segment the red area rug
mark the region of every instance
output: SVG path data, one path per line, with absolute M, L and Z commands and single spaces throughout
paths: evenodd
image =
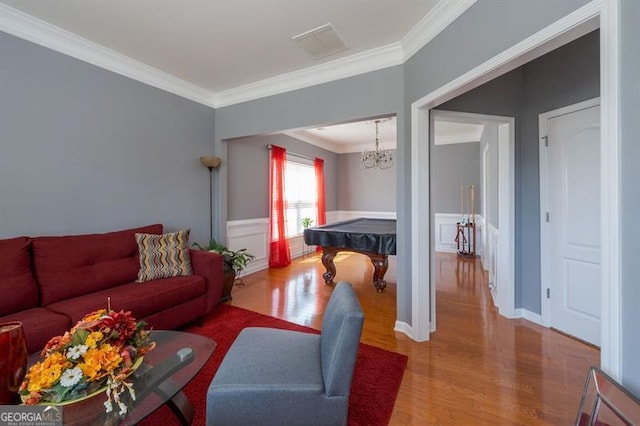
M 349 426 L 365 426 L 388 425 L 408 358 L 404 355 L 392 352 L 361 343 L 356 364 L 349 404 Z M 316 330 L 240 308 L 222 304 L 211 314 L 205 318 L 203 326 L 190 326 L 184 330 L 209 337 L 217 341 L 217 346 L 211 358 L 195 378 L 183 389 L 196 411 L 194 425 L 204 425 L 206 421 L 206 394 L 208 387 L 224 356 L 232 343 L 241 330 L 247 327 L 268 327 L 318 333 Z M 143 421 L 142 425 L 178 424 L 177 419 L 165 405 Z

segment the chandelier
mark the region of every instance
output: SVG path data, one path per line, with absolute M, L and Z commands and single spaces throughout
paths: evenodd
M 375 151 L 366 150 L 362 153 L 361 160 L 361 167 L 365 169 L 377 168 L 384 170 L 393 167 L 394 163 L 393 157 L 390 151 L 386 150 L 379 150 L 379 135 L 378 126 L 381 120 L 375 120 L 376 137 L 375 138 Z

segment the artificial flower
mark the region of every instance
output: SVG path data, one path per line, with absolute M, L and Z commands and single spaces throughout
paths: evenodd
M 94 331 L 96 332 L 91 332 L 87 337 L 85 341 L 86 346 L 89 348 L 96 348 L 98 344 L 103 338 L 103 334 L 99 331 Z
M 60 378 L 60 384 L 65 387 L 70 388 L 76 384 L 82 379 L 83 375 L 82 370 L 77 366 L 70 369 L 65 370 L 62 374 Z
M 65 334 L 61 336 L 57 336 L 49 340 L 45 346 L 42 352 L 43 358 L 47 353 L 58 351 L 62 347 L 63 347 L 69 343 L 71 339 L 71 336 L 69 332 L 65 332 Z
M 70 347 L 67 351 L 67 358 L 71 359 L 72 360 L 76 360 L 85 355 L 86 351 L 87 351 L 88 347 L 87 345 L 77 345 Z
M 150 341 L 150 331 L 144 329 L 145 323 L 136 321 L 130 312 L 99 310 L 84 316 L 69 332 L 51 339 L 42 351 L 43 360 L 33 365 L 27 373 L 19 389 L 22 400 L 26 405 L 43 404 L 50 402 L 61 402 L 82 397 L 102 388 L 106 388 L 107 401 L 104 408 L 109 412 L 118 406 L 120 415 L 126 414 L 127 407 L 120 394 L 127 391 L 132 401 L 136 399 L 132 384 L 125 382 L 126 377 L 131 373 L 133 364 L 142 356 L 155 347 L 155 343 Z

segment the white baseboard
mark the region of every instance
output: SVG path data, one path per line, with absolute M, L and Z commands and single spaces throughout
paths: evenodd
M 482 258 L 483 262 L 483 268 L 488 271 L 489 287 L 491 288 L 495 306 L 498 306 L 497 293 L 499 287 L 498 278 L 498 254 L 499 230 L 489 223 L 485 228 L 487 245 L 485 248 L 484 254 Z
M 394 331 L 402 333 L 414 340 L 413 334 L 412 327 L 408 324 L 406 322 L 400 321 L 396 321 L 395 324 Z
M 516 308 L 515 311 L 516 318 L 522 318 L 537 324 L 543 326 L 542 321 L 542 317 L 540 314 L 534 313 L 530 311 L 523 308 Z
M 257 259 L 249 263 L 244 271 L 243 270 L 242 276 L 252 273 L 260 271 L 268 268 L 268 260 L 269 259 L 266 258 L 262 259 Z

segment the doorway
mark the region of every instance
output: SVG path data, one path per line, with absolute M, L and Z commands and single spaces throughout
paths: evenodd
M 601 272 L 600 215 L 600 112 L 599 99 L 594 99 L 541 114 L 539 118 L 540 146 L 541 264 L 542 315 L 543 324 L 595 345 L 600 346 L 600 295 L 602 291 Z
M 429 169 L 420 165 L 429 164 L 430 109 L 487 81 L 585 34 L 595 28 L 600 28 L 601 62 L 600 80 L 602 89 L 602 122 L 601 126 L 602 154 L 600 165 L 602 200 L 601 236 L 602 252 L 602 282 L 608 285 L 601 293 L 602 321 L 601 366 L 615 378 L 620 376 L 621 362 L 621 325 L 618 313 L 620 309 L 620 255 L 619 251 L 620 231 L 620 207 L 619 203 L 620 183 L 619 170 L 620 132 L 618 119 L 619 85 L 618 42 L 619 34 L 619 5 L 615 2 L 592 2 L 441 87 L 411 104 L 411 240 L 412 312 L 411 337 L 419 341 L 429 340 L 429 333 L 435 330 L 435 304 L 430 289 L 431 263 L 422 261 L 425 255 L 431 258 L 429 221 L 424 212 L 430 210 L 429 195 Z
M 484 268 L 489 270 L 489 284 L 494 303 L 501 315 L 508 318 L 516 317 L 514 302 L 515 298 L 515 267 L 514 238 L 515 204 L 514 199 L 515 177 L 515 118 L 511 117 L 463 112 L 438 110 L 431 110 L 431 128 L 436 133 L 437 124 L 458 124 L 482 126 L 482 135 L 475 141 L 481 145 L 474 158 L 464 157 L 461 150 L 457 149 L 457 159 L 462 159 L 467 163 L 475 162 L 480 171 L 478 176 L 466 176 L 467 180 L 482 182 L 479 193 L 482 207 L 482 214 L 477 222 L 478 240 L 483 242 L 481 246 Z M 441 189 L 447 176 L 432 176 L 431 179 L 439 188 L 432 188 L 433 226 L 435 236 L 441 235 L 444 231 L 442 225 L 443 217 L 451 216 L 454 224 L 462 218 L 454 214 L 441 214 L 455 211 L 437 212 L 448 204 L 450 211 L 456 203 L 446 199 L 457 198 L 457 188 L 453 184 L 444 194 Z M 450 180 L 466 170 L 474 170 L 473 164 L 451 163 L 452 158 L 442 156 L 431 163 L 431 174 L 442 167 L 454 170 L 447 175 Z M 431 138 L 433 142 L 434 156 L 438 156 L 441 145 L 451 144 L 438 134 Z M 430 288 L 432 301 L 436 298 L 436 275 L 434 272 Z M 435 271 L 436 256 L 432 256 L 432 270 Z M 433 246 L 436 250 L 441 241 L 435 241 Z

